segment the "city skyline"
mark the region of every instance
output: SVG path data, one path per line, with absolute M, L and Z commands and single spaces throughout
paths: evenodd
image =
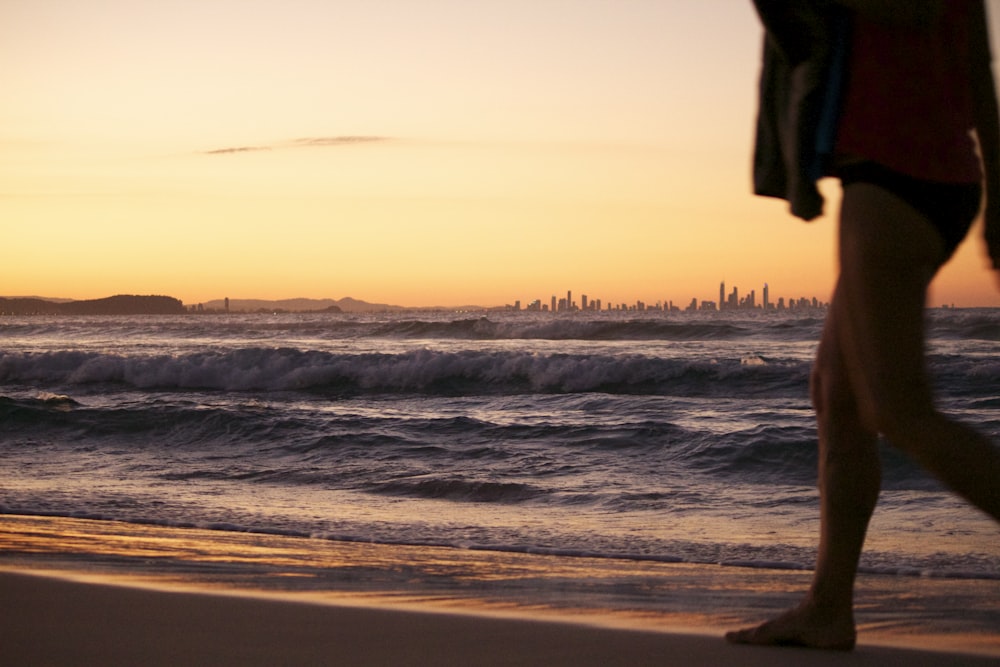
M 547 301 L 537 298 L 529 302 L 522 308 L 522 300 L 515 300 L 513 304 L 506 304 L 503 308 L 509 310 L 535 312 L 554 312 L 651 311 L 680 312 L 739 310 L 781 310 L 803 308 L 824 308 L 829 304 L 815 296 L 780 297 L 775 301 L 771 300 L 769 283 L 763 283 L 762 298 L 758 304 L 755 288 L 741 297 L 737 286 L 733 286 L 732 292 L 726 292 L 726 281 L 722 280 L 719 287 L 719 301 L 693 297 L 685 306 L 675 304 L 673 300 L 666 298 L 650 303 L 637 299 L 631 302 L 620 301 L 618 302 L 606 301 L 599 297 L 595 298 L 585 293 L 581 293 L 579 302 L 573 296 L 573 290 L 567 290 L 565 296 L 551 295 Z

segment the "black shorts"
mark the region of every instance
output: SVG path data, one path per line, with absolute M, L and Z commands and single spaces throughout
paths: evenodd
M 938 231 L 950 257 L 967 234 L 980 208 L 982 192 L 980 183 L 945 183 L 918 179 L 887 168 L 875 162 L 866 161 L 839 166 L 835 172 L 844 187 L 854 183 L 866 183 L 882 188 L 903 200 L 925 217 Z

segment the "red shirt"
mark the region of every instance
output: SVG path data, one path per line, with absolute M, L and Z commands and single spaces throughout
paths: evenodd
M 974 124 L 969 61 L 969 23 L 971 0 L 947 0 L 939 23 L 931 30 L 884 25 L 860 16 L 855 17 L 845 95 L 837 133 L 835 154 L 867 159 L 913 177 L 947 183 L 980 182 L 981 173 L 970 132 Z

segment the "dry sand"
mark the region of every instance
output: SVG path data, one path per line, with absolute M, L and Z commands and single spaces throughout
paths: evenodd
M 356 607 L 184 591 L 168 591 L 81 582 L 31 574 L 0 572 L 0 665 L 186 665 L 368 665 L 489 666 L 494 665 L 585 666 L 644 665 L 695 667 L 705 665 L 785 667 L 795 665 L 906 665 L 910 667 L 953 665 L 998 665 L 999 658 L 861 645 L 854 653 L 829 653 L 799 649 L 730 646 L 717 636 L 604 628 L 526 618 L 518 619 L 393 609 Z

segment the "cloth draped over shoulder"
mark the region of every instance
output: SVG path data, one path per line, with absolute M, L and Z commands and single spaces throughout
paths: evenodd
M 832 152 L 847 43 L 845 14 L 830 0 L 753 0 L 765 29 L 759 90 L 759 102 L 753 164 L 754 194 L 788 200 L 792 214 L 806 221 L 822 215 L 824 202 L 816 183 L 826 172 L 828 152 Z

